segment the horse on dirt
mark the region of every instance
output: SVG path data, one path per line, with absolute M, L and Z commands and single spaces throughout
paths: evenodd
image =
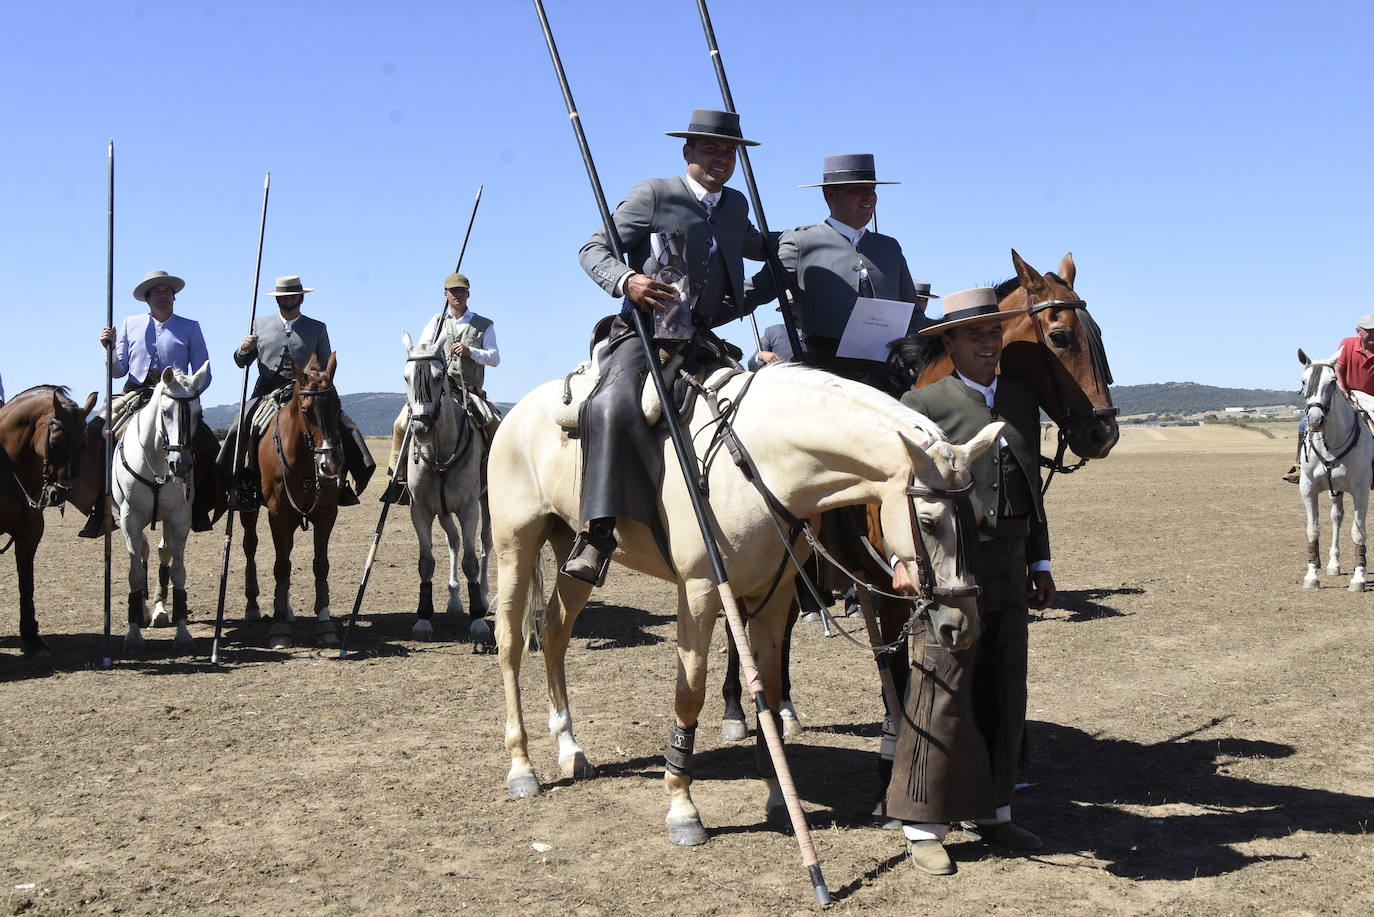
M 1297 355 L 1303 366 L 1302 383 L 1307 428 L 1301 450 L 1299 487 L 1306 514 L 1307 568 L 1301 585 L 1306 589 L 1319 589 L 1320 533 L 1319 494 L 1324 490 L 1330 495 L 1331 543 L 1326 571 L 1331 577 L 1341 574 L 1339 539 L 1344 513 L 1344 495 L 1350 494 L 1352 507 L 1351 537 L 1357 554 L 1348 589 L 1362 592 L 1366 585 L 1366 516 L 1374 470 L 1374 436 L 1371 432 L 1369 415 L 1353 394 L 1340 389 L 1332 362 L 1310 360 L 1301 348 Z
M 447 613 L 450 620 L 459 620 L 464 611 L 457 575 L 461 525 L 462 571 L 467 583 L 469 613 L 468 634 L 474 645 L 495 650 L 495 641 L 487 621 L 488 560 L 491 548 L 490 528 L 482 492 L 484 445 L 481 430 L 468 413 L 469 389 L 449 376 L 441 342 L 414 345 L 407 331 L 401 340 L 407 352 L 406 377 L 411 441 L 409 449 L 407 474 L 411 519 L 418 537 L 420 590 L 413 636 L 417 640 L 433 639 L 433 577 L 436 565 L 433 548 L 433 523 L 437 519 L 445 534 L 449 558 Z
M 316 641 L 324 647 L 338 644 L 329 604 L 329 540 L 337 516 L 344 464 L 341 434 L 343 429 L 340 399 L 333 383 L 338 356 L 332 352 L 323 368 L 314 355 L 304 368 L 293 367 L 295 379 L 288 399 L 268 421 L 257 443 L 257 469 L 275 551 L 273 612 L 268 644 L 276 650 L 292 646 L 291 623 L 295 616 L 290 597 L 291 555 L 297 530 L 308 531 L 313 524 Z M 241 510 L 245 564 L 246 619 L 251 622 L 261 619 L 256 559 L 258 507 Z
M 146 404 L 134 412 L 121 434 L 113 455 L 113 493 L 116 520 L 129 553 L 128 629 L 124 643 L 126 655 L 140 655 L 145 649 L 142 627 L 174 624 L 176 628 L 173 644 L 176 654 L 189 654 L 195 645 L 187 623 L 189 618 L 184 550 L 191 524 L 194 448 L 192 439 L 201 417 L 200 395 L 210 380 L 208 361 L 190 376 L 175 368 L 165 367 Z M 158 548 L 158 590 L 154 607 L 149 608 L 147 576 L 150 545 L 144 529 L 163 525 Z M 167 610 L 169 580 L 171 585 L 172 612 Z
M 886 546 L 927 591 L 925 600 L 911 600 L 907 607 L 929 616 L 942 645 L 968 647 L 977 634 L 976 587 L 964 563 L 976 533 L 965 523 L 970 507 L 969 461 L 995 442 L 1003 424 L 994 422 L 966 446 L 943 443 L 938 428 L 888 397 L 865 386 L 805 367 L 781 366 L 753 374 L 727 368 L 710 375 L 693 405 L 683 433 L 699 449 L 700 476 L 711 499 L 708 515 L 730 577 L 730 586 L 749 620 L 749 633 L 770 710 L 779 710 L 782 635 L 793 590 L 784 546 L 799 537 L 799 523 L 832 508 L 875 503 L 889 535 Z M 497 638 L 506 704 L 507 791 L 514 798 L 536 795 L 541 788 L 528 754 L 519 683 L 526 590 L 544 543 L 551 543 L 560 567 L 570 554 L 579 519 L 580 440 L 552 420 L 567 413 L 564 382 L 554 381 L 535 390 L 512 410 L 495 439 L 489 465 L 493 536 L 498 564 Z M 617 520 L 615 561 L 678 586 L 678 660 L 665 786 L 671 799 L 666 820 L 670 842 L 681 845 L 702 844 L 708 837 L 691 794 L 693 738 L 705 696 L 707 660 L 715 621 L 722 606 L 683 478 L 668 472 L 661 486 L 657 511 L 661 532 L 628 517 Z M 543 649 L 549 696 L 549 722 L 564 777 L 591 778 L 595 771 L 575 737 L 564 666 L 573 625 L 593 586 L 561 575 L 546 605 Z M 783 826 L 789 822 L 777 778 L 766 772 L 768 822 Z M 657 435 L 668 468 L 677 468 L 662 428 Z M 739 466 L 722 456 L 737 453 Z
M 0 535 L 7 536 L 14 551 L 20 602 L 20 644 L 24 658 L 47 657 L 51 653 L 39 634 L 35 601 L 34 559 L 45 528 L 42 510 L 49 506 L 60 506 L 78 468 L 85 437 L 85 421 L 97 401 L 93 392 L 82 406 L 71 401 L 66 388 L 44 384 L 25 390 L 0 407 Z

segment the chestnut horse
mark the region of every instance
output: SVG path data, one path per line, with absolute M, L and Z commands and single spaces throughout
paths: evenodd
M 261 483 L 261 491 L 275 548 L 273 616 L 268 640 L 273 649 L 292 646 L 290 621 L 295 617 L 290 600 L 291 553 L 297 528 L 307 531 L 314 524 L 315 635 L 318 643 L 329 646 L 337 645 L 334 624 L 330 616 L 328 543 L 337 515 L 343 469 L 341 404 L 333 383 L 336 367 L 336 354 L 332 352 L 324 369 L 313 355 L 304 369 L 293 367 L 295 378 L 290 398 L 270 421 L 257 443 L 257 467 Z M 257 600 L 259 593 L 256 561 L 258 508 L 242 511 L 245 570 L 246 620 L 257 621 L 261 616 Z
M 43 507 L 61 504 L 76 472 L 85 438 L 85 419 L 96 403 L 97 395 L 92 392 L 83 406 L 72 402 L 65 387 L 42 385 L 25 390 L 0 407 L 0 535 L 7 535 L 14 549 L 20 598 L 20 637 L 23 657 L 48 656 L 49 650 L 39 635 L 34 598 L 34 558 L 44 532 Z

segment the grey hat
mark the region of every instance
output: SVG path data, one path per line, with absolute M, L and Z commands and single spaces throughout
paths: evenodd
M 823 174 L 821 183 L 798 186 L 802 188 L 857 184 L 897 184 L 901 182 L 877 180 L 874 155 L 870 153 L 856 153 L 825 156 L 823 163 Z
M 153 287 L 163 283 L 172 287 L 174 293 L 179 293 L 185 286 L 185 281 L 164 271 L 150 271 L 135 288 L 133 292 L 134 299 L 141 302 L 147 302 L 147 292 Z
M 746 139 L 741 136 L 738 113 L 701 109 L 695 109 L 692 114 L 687 130 L 681 131 L 665 132 L 667 136 L 690 139 L 701 138 L 724 140 L 747 146 L 757 146 L 759 142 Z
M 1357 329 L 1374 330 L 1374 314 L 1366 314 L 1357 321 L 1356 326 Z
M 939 294 L 934 294 L 931 290 L 931 283 L 923 281 L 915 281 L 914 286 L 915 292 L 917 297 L 929 300 L 941 298 Z
M 264 295 L 275 297 L 297 295 L 312 292 L 314 288 L 304 288 L 300 276 L 293 275 L 277 277 L 275 290 L 268 292 Z
M 945 313 L 939 321 L 923 328 L 918 332 L 922 336 L 931 336 L 941 334 L 954 328 L 989 320 L 1004 321 L 1027 312 L 1024 308 L 999 312 L 996 293 L 994 287 L 980 287 L 951 294 L 944 298 Z

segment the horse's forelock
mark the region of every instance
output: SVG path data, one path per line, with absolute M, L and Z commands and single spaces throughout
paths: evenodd
M 192 377 L 186 374 L 178 368 L 172 368 L 172 383 L 166 386 L 167 393 L 176 398 L 183 399 L 198 397 L 198 393 L 194 391 Z
M 772 366 L 759 375 L 783 385 L 820 391 L 837 391 L 852 402 L 868 407 L 906 430 L 914 428 L 924 434 L 927 442 L 945 439 L 943 431 L 934 422 L 887 395 L 863 383 L 851 381 L 822 370 L 797 364 L 788 363 Z

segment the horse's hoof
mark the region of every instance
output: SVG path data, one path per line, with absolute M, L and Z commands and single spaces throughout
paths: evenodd
M 780 718 L 782 722 L 782 734 L 784 738 L 794 738 L 802 734 L 803 728 L 799 720 L 799 714 L 791 701 L 785 701 L 780 712 Z
M 1341 575 L 1341 571 L 1338 565 L 1329 565 L 1326 569 L 1327 576 L 1337 576 Z
M 318 645 L 325 647 L 334 647 L 338 646 L 338 637 L 332 628 L 328 631 L 316 634 L 316 641 Z
M 1356 592 L 1364 592 L 1367 584 L 1363 581 L 1358 582 L 1351 582 L 1348 587 L 1349 591 Z
M 246 606 L 244 614 L 245 621 L 251 623 L 256 622 L 262 619 L 260 607 L 254 602 Z
M 590 779 L 596 777 L 596 769 L 588 760 L 583 752 L 579 752 L 569 758 L 560 759 L 559 764 L 563 777 L 578 780 Z
M 163 603 L 160 600 L 156 605 L 153 612 L 150 623 L 154 627 L 166 627 L 172 624 L 171 618 Z
M 1318 579 L 1314 578 L 1305 578 L 1302 583 L 1302 589 L 1313 590 L 1320 588 L 1320 583 Z
M 686 819 L 667 819 L 668 836 L 671 843 L 677 846 L 696 846 L 706 843 L 709 837 L 702 823 L 699 818 L 690 818 Z
M 146 650 L 146 644 L 144 638 L 138 634 L 128 634 L 125 639 L 124 646 L 124 652 L 125 656 L 142 656 Z
M 22 658 L 27 661 L 35 661 L 40 662 L 51 661 L 54 657 L 44 641 L 39 637 L 32 640 L 23 640 L 21 647 Z
M 273 649 L 286 649 L 292 646 L 291 630 L 289 624 L 279 621 L 272 625 L 269 634 L 269 647 Z
M 489 624 L 485 618 L 478 618 L 471 621 L 469 629 L 469 639 L 472 643 L 474 654 L 493 654 L 497 652 L 496 640 Z
M 721 725 L 721 739 L 733 742 L 744 740 L 747 736 L 747 728 L 744 720 L 724 719 Z
M 538 795 L 540 791 L 540 786 L 536 776 L 532 771 L 518 775 L 510 775 L 507 779 L 507 790 L 509 798 L 530 798 Z
M 791 833 L 793 829 L 789 812 L 785 804 L 766 807 L 766 822 L 772 829 L 785 833 Z
M 412 639 L 419 641 L 429 641 L 433 639 L 434 633 L 433 627 L 430 621 L 425 619 L 418 619 L 412 627 Z
M 194 639 L 189 632 L 183 633 L 178 633 L 174 640 L 174 652 L 178 655 L 192 655 L 194 652 Z

